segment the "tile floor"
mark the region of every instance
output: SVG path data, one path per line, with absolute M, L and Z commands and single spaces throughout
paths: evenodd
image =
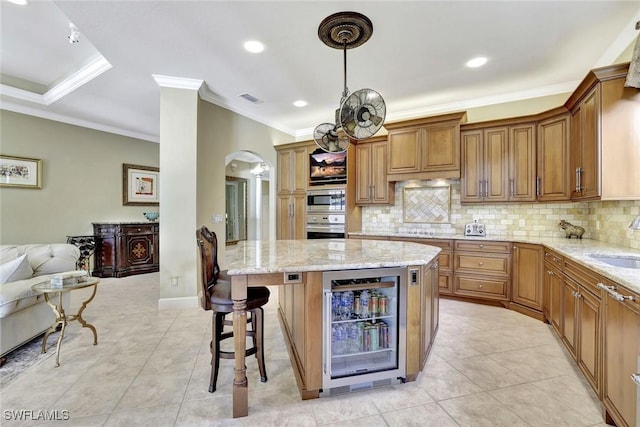
M 442 299 L 441 303 L 440 330 L 426 369 L 415 382 L 306 401 L 300 400 L 276 316 L 277 288 L 272 288 L 272 297 L 265 312 L 267 383 L 260 383 L 255 358 L 248 358 L 250 417 L 231 419 L 231 384 L 233 369 L 231 360 L 223 360 L 216 394 L 207 393 L 210 370 L 209 335 L 210 314 L 199 309 L 157 311 L 159 274 L 155 273 L 120 279 L 103 279 L 95 299 L 85 312 L 85 318 L 97 327 L 99 344 L 91 346 L 91 333 L 86 329 L 75 339 L 62 345 L 60 368 L 54 368 L 55 349 L 42 361 L 26 370 L 1 390 L 2 426 L 35 425 L 94 426 L 203 426 L 207 425 L 240 426 L 517 426 L 604 426 L 599 404 L 586 381 L 548 325 L 505 309 Z M 19 421 L 8 419 L 7 410 L 67 410 L 71 420 L 48 422 L 40 420 Z M 79 305 L 83 290 L 72 293 L 72 303 Z M 75 321 L 69 328 L 81 328 Z

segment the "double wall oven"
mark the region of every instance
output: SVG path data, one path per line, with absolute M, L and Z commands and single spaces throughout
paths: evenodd
M 345 237 L 345 187 L 332 187 L 324 189 L 315 189 L 307 191 L 307 219 L 306 230 L 308 239 L 341 238 Z

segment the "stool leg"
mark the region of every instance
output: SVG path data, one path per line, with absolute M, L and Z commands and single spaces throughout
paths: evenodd
M 263 322 L 264 313 L 262 307 L 256 309 L 254 313 L 256 314 L 256 326 L 255 333 L 257 344 L 258 344 L 257 349 L 256 357 L 258 358 L 258 364 L 261 378 L 261 382 L 267 382 L 267 377 L 264 358 Z
M 251 325 L 251 330 L 253 333 L 251 334 L 253 345 L 254 348 L 258 349 L 256 335 L 257 337 L 257 330 L 256 313 L 258 309 L 253 309 L 255 310 L 251 310 L 251 320 L 250 318 Z M 256 351 L 255 357 L 258 358 L 258 354 Z
M 212 357 L 211 362 L 212 367 L 209 391 L 211 393 L 215 392 L 219 368 L 220 338 L 223 328 L 223 320 L 224 314 L 220 313 L 214 313 L 212 321 L 212 341 L 210 345 Z

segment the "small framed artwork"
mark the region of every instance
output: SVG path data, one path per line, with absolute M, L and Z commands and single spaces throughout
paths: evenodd
M 159 206 L 159 168 L 128 164 L 123 164 L 123 205 L 136 205 Z
M 42 185 L 42 160 L 28 158 L 0 155 L 0 186 L 5 187 L 15 187 L 37 189 L 41 189 Z

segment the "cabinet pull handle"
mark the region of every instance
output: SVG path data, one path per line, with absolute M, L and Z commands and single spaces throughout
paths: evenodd
M 598 283 L 597 286 L 598 288 L 603 290 L 609 294 L 612 298 L 619 302 L 630 301 L 635 301 L 635 298 L 633 296 L 629 296 L 623 295 L 618 292 L 617 291 L 615 286 L 609 286 L 605 285 L 602 283 Z
M 514 196 L 515 191 L 514 186 L 514 179 L 510 179 L 509 181 L 510 185 L 510 192 L 511 196 Z
M 439 265 L 437 261 L 436 263 L 433 264 L 432 269 L 438 269 Z
M 484 181 L 485 185 L 485 194 L 484 192 L 485 197 L 489 197 L 489 195 L 488 191 L 489 187 L 488 180 L 486 180 Z
M 583 169 L 579 167 L 577 168 L 576 169 L 576 192 L 582 192 L 583 189 L 581 181 L 581 177 L 583 170 Z
M 540 196 L 540 185 L 541 179 L 538 175 L 536 178 L 536 196 Z
M 547 271 L 548 275 L 552 276 L 555 274 L 551 271 L 549 270 Z
M 637 384 L 640 385 L 640 373 L 636 373 L 631 375 L 631 379 Z

